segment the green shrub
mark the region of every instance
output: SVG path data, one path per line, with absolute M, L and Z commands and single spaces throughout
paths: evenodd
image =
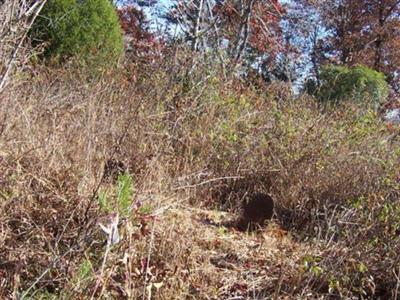
M 119 215 L 123 217 L 128 216 L 131 209 L 132 203 L 132 198 L 134 194 L 134 187 L 135 187 L 133 178 L 129 173 L 119 174 L 116 184 L 111 190 L 100 190 L 97 196 L 98 203 L 100 208 L 102 212 L 109 213 L 118 211 Z M 114 198 L 116 201 L 112 201 Z
M 351 68 L 345 66 L 327 65 L 322 69 L 321 76 L 321 86 L 317 92 L 317 96 L 320 101 L 332 101 L 336 103 L 348 99 L 359 101 L 369 104 L 377 104 L 383 102 L 388 96 L 389 89 L 387 83 L 383 74 L 367 67 L 359 65 Z
M 45 42 L 45 49 L 43 55 L 46 59 L 50 58 L 56 62 L 62 62 L 69 58 L 73 57 L 84 63 L 115 63 L 122 53 L 123 49 L 122 35 L 117 15 L 113 6 L 109 0 L 87 0 L 83 1 L 71 0 L 48 0 L 40 16 L 35 23 L 31 32 L 31 36 L 34 46 Z
M 117 197 L 118 210 L 121 216 L 127 216 L 129 213 L 130 208 L 132 204 L 133 188 L 134 188 L 133 181 L 132 177 L 127 173 L 118 176 L 117 185 L 118 194 Z

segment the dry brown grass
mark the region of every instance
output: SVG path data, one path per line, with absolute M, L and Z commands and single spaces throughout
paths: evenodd
M 399 250 L 400 210 L 398 202 L 398 140 L 386 140 L 392 134 L 373 114 L 351 106 L 328 109 L 320 108 L 311 98 L 283 99 L 280 91 L 242 88 L 239 83 L 222 83 L 212 71 L 186 74 L 188 58 L 175 53 L 158 66 L 144 66 L 133 78 L 123 71 L 104 74 L 99 80 L 68 69 L 53 70 L 39 69 L 34 75 L 22 74 L 1 94 L 0 131 L 0 294 L 2 298 L 59 299 L 230 299 L 397 298 L 399 285 Z M 120 223 L 122 241 L 107 251 L 106 239 L 96 222 L 118 208 L 117 182 L 103 173 L 107 160 L 126 168 L 135 183 L 130 213 L 122 217 Z M 235 219 L 241 198 L 251 192 L 267 192 L 276 200 L 276 217 L 265 229 L 249 234 L 222 225 L 227 220 Z M 107 192 L 111 208 L 104 209 L 99 200 L 101 194 Z

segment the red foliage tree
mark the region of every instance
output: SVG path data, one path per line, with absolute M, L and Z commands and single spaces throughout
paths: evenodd
M 167 16 L 167 20 L 172 23 L 178 24 L 185 36 L 186 40 L 191 42 L 192 50 L 198 51 L 202 51 L 208 48 L 214 49 L 218 54 L 221 49 L 225 49 L 230 59 L 231 65 L 235 66 L 240 63 L 246 58 L 250 64 L 261 57 L 267 58 L 272 61 L 277 52 L 282 50 L 281 44 L 282 44 L 281 32 L 279 23 L 284 11 L 278 0 L 230 0 L 224 1 L 194 0 L 188 1 L 176 0 L 173 5 Z M 252 61 L 247 54 L 251 54 L 254 61 Z
M 149 29 L 149 23 L 143 11 L 133 6 L 125 6 L 117 10 L 120 21 L 122 30 L 123 28 L 125 45 L 128 55 L 136 59 L 141 59 L 150 62 L 160 55 L 160 53 L 163 47 L 163 43 L 161 39 L 156 37 Z
M 231 43 L 231 47 L 230 51 L 235 59 L 240 59 L 247 46 L 261 55 L 266 54 L 273 57 L 278 51 L 282 50 L 282 46 L 281 32 L 279 22 L 284 12 L 283 8 L 277 0 L 264 1 L 246 0 L 241 1 L 231 0 L 225 2 L 218 8 L 221 14 L 222 23 L 224 24 L 223 29 L 224 35 Z
M 389 82 L 396 91 L 400 94 L 400 0 L 364 0 L 360 1 L 350 0 L 331 1 L 317 0 L 298 0 L 304 4 L 313 7 L 319 12 L 321 18 L 327 29 L 331 34 L 326 42 L 330 45 L 329 54 L 338 60 L 339 63 L 351 65 L 358 64 L 363 64 L 382 72 L 385 74 Z

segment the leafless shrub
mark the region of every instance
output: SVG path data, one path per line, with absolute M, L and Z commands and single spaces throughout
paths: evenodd
M 21 50 L 24 44 L 27 34 L 36 18 L 45 4 L 46 0 L 38 1 L 3 0 L 1 4 L 0 9 L 0 21 L 2 25 L 0 29 L 0 93 L 5 86 L 14 67 L 18 60 L 22 61 L 26 60 L 25 53 L 21 56 Z
M 170 48 L 158 65 L 145 65 L 133 80 L 131 68 L 108 73 L 97 79 L 64 67 L 56 70 L 38 69 L 36 77 L 12 82 L 1 96 L 0 103 L 8 103 L 8 110 L 1 109 L 0 162 L 0 293 L 2 298 L 53 296 L 79 299 L 108 297 L 135 299 L 146 297 L 165 299 L 192 297 L 197 299 L 264 298 L 272 295 L 276 298 L 335 297 L 396 298 L 399 284 L 398 232 L 400 227 L 398 196 L 397 139 L 387 141 L 388 129 L 371 113 L 349 106 L 323 112 L 311 98 L 277 99 L 279 91 L 264 91 L 232 82 L 221 81 L 217 71 L 205 65 L 190 73 L 190 54 L 183 49 Z M 258 192 L 272 194 L 277 216 L 265 229 L 251 235 L 204 224 L 221 224 L 211 209 L 220 209 L 218 217 L 233 217 L 245 195 Z M 105 254 L 106 239 L 96 224 L 113 214 L 120 191 L 114 178 L 104 178 L 113 163 L 119 173 L 129 172 L 133 181 L 133 192 L 127 214 L 119 219 L 121 240 Z

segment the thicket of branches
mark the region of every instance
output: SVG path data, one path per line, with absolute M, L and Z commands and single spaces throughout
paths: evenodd
M 302 80 L 304 68 L 318 85 L 323 65 L 333 63 L 351 66 L 361 63 L 384 72 L 395 91 L 398 65 L 390 50 L 398 38 L 398 1 L 294 1 L 284 6 L 277 1 L 240 0 L 215 1 L 209 0 L 175 1 L 162 14 L 160 24 L 145 15 L 161 5 L 158 1 L 137 1 L 131 6 L 119 6 L 118 11 L 126 45 L 125 56 L 120 66 L 95 75 L 72 64 L 48 66 L 30 55 L 43 49 L 32 49 L 29 44 L 29 28 L 45 2 L 2 1 L 0 16 L 6 25 L 1 28 L 0 157 L 0 299 L 217 299 L 320 298 L 398 299 L 400 286 L 400 210 L 399 127 L 382 122 L 375 109 L 350 101 L 331 106 L 322 104 L 308 94 L 293 95 L 293 84 Z M 238 216 L 243 195 L 256 192 L 269 193 L 275 201 L 276 211 L 269 225 L 254 233 L 238 232 L 227 223 Z

